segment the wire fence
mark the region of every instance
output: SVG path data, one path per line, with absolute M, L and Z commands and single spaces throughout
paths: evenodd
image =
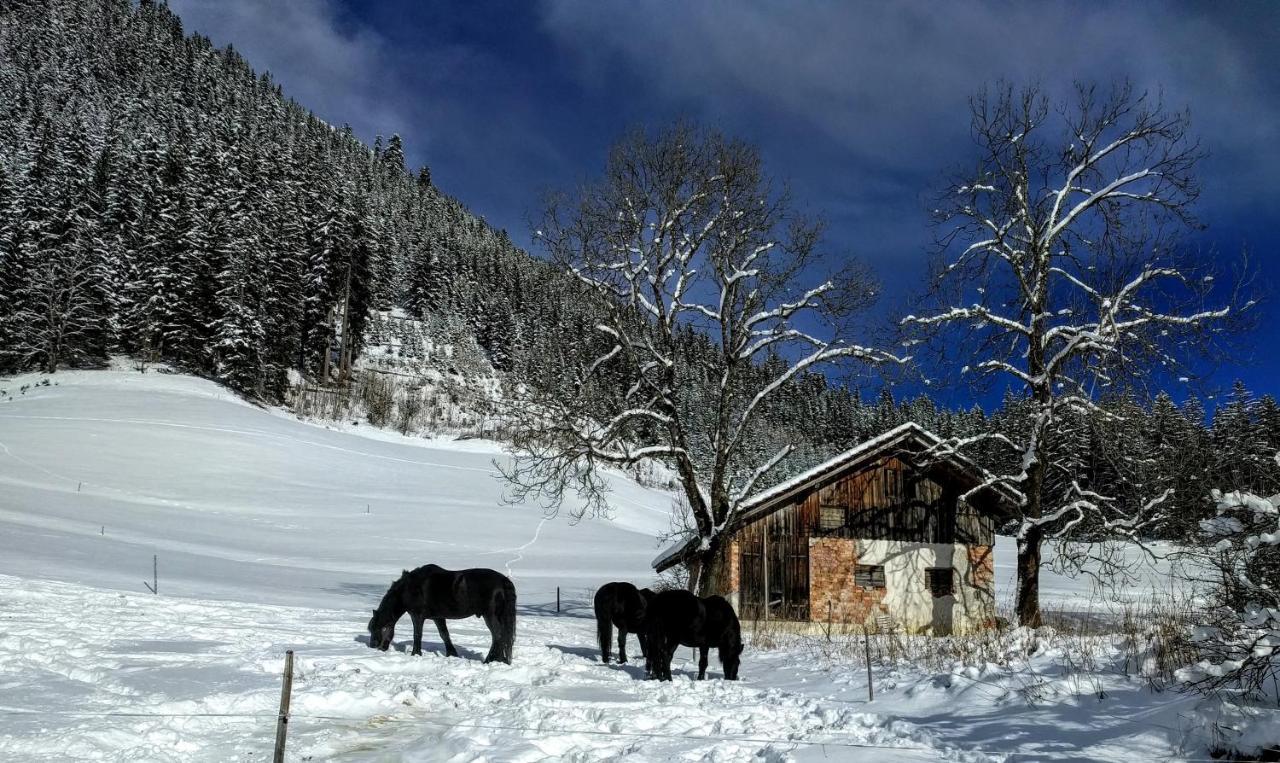
M 757 744 L 796 748 L 800 747 L 877 750 L 928 755 L 927 760 L 936 760 L 939 754 L 953 752 L 1010 758 L 1041 760 L 1079 760 L 1086 750 L 1079 747 L 1049 751 L 1001 750 L 985 747 L 954 744 L 941 747 L 905 744 L 881 744 L 865 741 L 834 739 L 809 739 L 760 735 L 702 734 L 685 732 L 633 731 L 594 728 L 533 726 L 504 723 L 486 723 L 442 720 L 423 716 L 389 716 L 359 717 L 290 713 L 289 719 L 332 723 L 373 724 L 406 723 L 450 729 L 519 732 L 526 735 L 559 736 L 577 735 L 662 740 L 676 740 L 688 742 Z M 251 713 L 138 713 L 111 711 L 50 711 L 0 708 L 0 715 L 82 718 L 165 719 L 211 718 L 275 723 L 279 715 L 271 712 Z M 1188 763 L 1221 763 L 1222 757 L 1180 757 L 1176 759 Z M 1145 724 L 1164 729 L 1157 724 Z

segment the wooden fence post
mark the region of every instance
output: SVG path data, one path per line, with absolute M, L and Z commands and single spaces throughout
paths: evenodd
M 769 622 L 770 599 L 769 572 L 770 565 L 769 552 L 769 545 L 768 541 L 769 537 L 767 526 L 762 533 L 763 591 L 763 620 Z
M 868 702 L 873 701 L 874 697 L 872 673 L 871 660 L 871 655 L 869 643 L 869 626 L 864 625 L 864 645 L 867 669 L 868 689 Z
M 273 759 L 274 763 L 283 763 L 288 724 L 293 672 L 293 663 L 294 653 L 292 649 L 286 652 L 279 712 L 278 717 L 275 746 Z
M 560 588 L 561 587 L 557 586 L 556 591 L 556 611 L 558 615 L 561 611 L 561 597 Z
M 153 555 L 153 580 L 151 584 L 148 584 L 144 579 L 144 586 L 152 593 L 158 595 L 158 559 L 157 555 Z M 103 534 L 105 534 L 105 530 L 103 527 Z

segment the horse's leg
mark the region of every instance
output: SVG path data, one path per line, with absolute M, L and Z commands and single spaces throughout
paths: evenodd
M 642 657 L 646 658 L 646 662 L 649 654 L 647 640 L 647 634 L 642 630 L 636 634 L 639 643 Z
M 607 617 L 603 618 L 597 616 L 597 624 L 598 640 L 601 653 L 600 659 L 602 663 L 607 664 L 610 659 L 612 649 L 613 631 L 613 626 Z
M 627 631 L 621 627 L 618 629 L 619 647 L 619 656 L 618 661 L 621 665 L 627 663 L 626 647 Z
M 672 652 L 668 649 L 667 638 L 664 634 L 657 644 L 653 645 L 650 660 L 652 667 L 650 672 L 652 678 L 659 681 L 666 680 L 666 676 L 669 672 L 670 660 Z
M 663 657 L 662 675 L 660 676 L 660 680 L 673 681 L 672 670 L 672 663 L 676 652 L 679 648 L 680 644 L 678 639 L 671 639 L 664 652 Z
M 451 640 L 448 631 L 445 618 L 438 618 L 433 620 L 446 649 L 446 656 L 457 657 L 458 653 Z
M 490 612 L 483 615 L 483 620 L 491 635 L 491 647 L 484 660 L 485 663 L 503 659 L 503 644 L 501 627 L 496 616 Z
M 698 680 L 704 680 L 708 663 L 708 658 L 709 648 L 705 646 L 700 648 Z
M 420 613 L 410 613 L 413 627 L 413 642 L 412 655 L 422 655 L 421 647 L 425 615 Z

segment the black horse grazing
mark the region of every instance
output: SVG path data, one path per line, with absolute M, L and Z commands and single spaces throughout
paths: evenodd
M 594 597 L 594 610 L 597 623 L 598 639 L 601 652 L 601 662 L 608 663 L 611 657 L 613 627 L 618 628 L 618 663 L 627 663 L 626 644 L 628 632 L 635 633 L 639 641 L 642 656 L 647 656 L 646 635 L 643 629 L 647 604 L 655 595 L 649 588 L 637 589 L 633 584 L 626 582 L 610 582 L 599 588 Z
M 709 648 L 717 647 L 726 680 L 737 680 L 741 654 L 743 650 L 739 621 L 730 603 L 720 596 L 700 598 L 685 590 L 669 590 L 657 594 L 649 604 L 646 616 L 646 628 L 648 652 L 646 671 L 650 676 L 662 680 L 671 680 L 671 662 L 676 649 L 681 645 L 699 648 L 700 652 L 698 680 L 705 679 Z
M 446 656 L 459 656 L 447 631 L 446 620 L 471 616 L 482 617 L 492 636 L 492 644 L 484 662 L 500 661 L 510 664 L 515 631 L 516 590 L 507 577 L 493 570 L 481 568 L 453 571 L 429 564 L 410 571 L 405 571 L 389 588 L 368 624 L 370 647 L 386 651 L 392 642 L 395 625 L 403 614 L 409 613 L 414 627 L 412 655 L 420 655 L 423 624 L 426 619 L 432 619 L 446 648 Z

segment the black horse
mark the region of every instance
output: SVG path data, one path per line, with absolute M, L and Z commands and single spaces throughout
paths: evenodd
M 677 648 L 682 645 L 699 648 L 700 652 L 698 680 L 705 679 L 709 648 L 717 647 L 726 680 L 737 680 L 741 654 L 743 650 L 739 620 L 730 603 L 720 596 L 700 598 L 685 590 L 667 590 L 656 595 L 647 608 L 645 632 L 647 636 L 648 656 L 645 672 L 659 680 L 671 680 L 671 662 Z
M 633 584 L 626 582 L 610 582 L 599 588 L 594 597 L 594 607 L 602 663 L 608 663 L 611 657 L 613 628 L 618 628 L 618 663 L 627 663 L 626 644 L 628 632 L 635 633 L 639 641 L 642 656 L 647 656 L 647 638 L 643 628 L 648 603 L 655 595 L 649 588 L 637 589 Z
M 493 570 L 484 568 L 450 571 L 433 564 L 429 564 L 406 572 L 390 586 L 368 624 L 370 647 L 386 651 L 392 642 L 396 623 L 405 612 L 410 614 L 414 629 L 412 655 L 420 655 L 423 624 L 426 619 L 432 619 L 446 648 L 446 656 L 459 656 L 447 631 L 446 620 L 471 616 L 482 617 L 492 636 L 492 644 L 484 662 L 501 661 L 510 664 L 515 631 L 516 593 L 514 586 L 507 577 Z

